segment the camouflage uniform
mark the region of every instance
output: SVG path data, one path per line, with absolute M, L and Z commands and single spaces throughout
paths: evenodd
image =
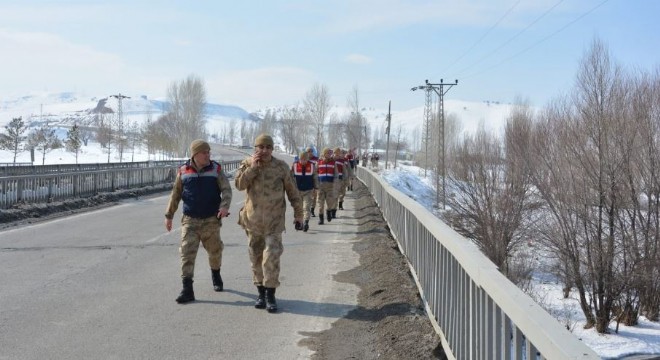
M 350 178 L 349 170 L 350 170 L 349 164 L 345 157 L 343 151 L 338 148 L 335 151 L 335 160 L 341 172 L 338 171 L 339 177 L 336 182 L 336 186 L 337 202 L 343 203 L 347 188 L 349 184 Z
M 221 219 L 217 219 L 216 214 L 212 216 L 203 218 L 197 218 L 184 214 L 181 221 L 182 225 L 181 244 L 179 250 L 181 258 L 181 278 L 193 278 L 195 261 L 200 242 L 207 251 L 210 268 L 214 270 L 220 269 L 223 249 L 224 245 L 220 237 Z M 182 178 L 185 165 L 179 169 L 173 186 L 165 217 L 171 219 L 178 208 L 184 189 Z M 221 201 L 216 208 L 229 208 L 232 197 L 232 192 L 230 184 L 226 176 L 218 165 L 218 170 L 217 183 L 218 189 L 222 196 Z M 203 169 L 197 169 L 195 165 L 191 161 L 191 165 L 197 172 Z
M 242 162 L 236 174 L 235 181 L 236 188 L 241 191 L 246 190 L 247 196 L 244 207 L 240 210 L 238 222 L 246 232 L 249 242 L 249 255 L 252 265 L 253 279 L 254 285 L 275 288 L 279 287 L 280 257 L 283 251 L 282 240 L 282 233 L 285 229 L 285 220 L 286 202 L 284 196 L 285 192 L 294 210 L 294 218 L 303 218 L 302 201 L 289 167 L 284 161 L 271 157 L 271 161 L 262 161 L 259 167 L 251 168 L 251 159 L 247 159 Z
M 314 189 L 313 189 L 310 196 L 310 200 L 311 202 L 310 207 L 312 214 L 312 216 L 314 216 L 313 212 L 317 202 L 318 192 L 318 187 Z M 308 160 L 309 161 L 313 163 L 315 167 L 317 167 L 319 158 L 313 154 L 313 152 L 312 152 Z M 309 155 L 309 152 L 313 149 L 309 148 L 307 150 Z
M 317 202 L 319 214 L 323 215 L 325 210 L 333 210 L 336 206 L 336 195 L 335 182 L 338 181 L 338 175 L 337 168 L 331 154 L 329 157 L 325 157 L 319 160 L 319 179 L 320 183 L 318 193 Z M 321 175 L 321 166 L 325 166 L 326 164 L 331 165 L 333 173 L 325 177 Z M 327 204 L 327 209 L 324 208 Z

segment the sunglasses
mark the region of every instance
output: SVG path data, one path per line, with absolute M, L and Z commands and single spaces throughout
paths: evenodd
M 267 149 L 272 150 L 273 148 L 273 146 L 269 145 L 257 145 L 254 147 L 261 149 L 259 150 Z

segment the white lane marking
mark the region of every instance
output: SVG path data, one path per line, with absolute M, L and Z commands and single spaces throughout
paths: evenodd
M 175 227 L 177 228 L 173 228 L 170 232 L 166 232 L 161 234 L 146 241 L 146 243 L 152 243 L 157 241 L 168 236 L 174 234 L 172 233 L 178 232 L 179 229 L 181 229 L 181 227 Z

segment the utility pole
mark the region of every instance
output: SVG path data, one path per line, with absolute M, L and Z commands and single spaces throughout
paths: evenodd
M 124 127 L 122 117 L 122 100 L 131 97 L 123 95 L 120 93 L 116 95 L 110 95 L 110 97 L 117 98 L 118 102 L 118 133 L 119 141 L 116 143 L 119 145 L 120 161 L 122 163 L 123 154 L 124 138 L 123 140 L 124 132 Z
M 387 138 L 385 162 L 385 169 L 389 168 L 388 167 L 388 159 L 389 149 L 390 139 L 391 119 L 391 99 L 389 102 L 387 120 L 386 118 L 387 123 L 386 134 L 387 134 Z M 397 154 L 395 152 L 395 159 Z
M 446 208 L 446 157 L 445 134 L 444 96 L 452 86 L 459 84 L 457 79 L 454 83 L 444 83 L 442 78 L 439 83 L 430 83 L 426 79 L 424 85 L 414 87 L 410 90 L 413 91 L 424 89 L 426 91 L 427 99 L 425 109 L 426 122 L 431 115 L 431 107 L 429 97 L 429 93 L 432 91 L 436 93 L 439 97 L 438 110 L 438 115 L 440 119 L 440 123 L 438 127 L 438 138 L 441 143 L 438 150 L 440 152 L 439 157 L 441 161 L 440 167 L 442 168 L 442 194 L 443 210 Z M 439 176 L 436 176 L 436 202 L 440 204 L 439 197 Z

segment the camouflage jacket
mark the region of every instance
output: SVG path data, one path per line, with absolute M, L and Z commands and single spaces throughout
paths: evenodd
M 286 201 L 284 197 L 285 192 L 294 210 L 294 217 L 303 218 L 302 200 L 298 191 L 289 166 L 286 162 L 272 157 L 270 161 L 264 162 L 257 168 L 251 168 L 251 158 L 245 159 L 240 165 L 235 177 L 235 185 L 238 191 L 246 190 L 247 196 L 244 207 L 240 210 L 238 222 L 243 228 L 251 232 L 265 235 L 279 233 L 285 231 L 285 221 Z

